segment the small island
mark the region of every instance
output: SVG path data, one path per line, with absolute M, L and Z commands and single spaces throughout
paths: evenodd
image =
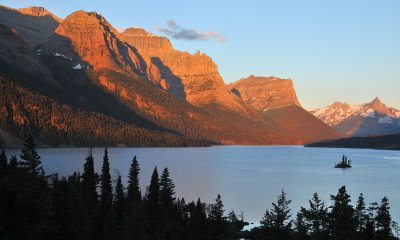
M 342 158 L 341 162 L 337 163 L 335 166 L 335 168 L 349 168 L 353 167 L 351 165 L 351 160 L 349 160 L 348 161 L 347 156 L 343 155 Z

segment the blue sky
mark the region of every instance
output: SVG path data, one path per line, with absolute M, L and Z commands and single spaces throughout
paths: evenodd
M 171 39 L 175 48 L 193 53 L 198 50 L 212 57 L 219 67 L 220 72 L 226 83 L 234 81 L 252 74 L 259 76 L 274 76 L 293 79 L 300 102 L 306 108 L 313 108 L 325 106 L 335 101 L 342 101 L 350 103 L 361 103 L 370 101 L 378 95 L 384 103 L 400 109 L 400 0 L 326 0 L 322 1 L 270 0 L 227 1 L 223 0 L 181 1 L 174 0 L 166 1 L 148 1 L 70 0 L 66 1 L 54 0 L 27 1 L 21 0 L 1 0 L 0 4 L 12 7 L 43 6 L 62 18 L 76 10 L 96 11 L 106 17 L 113 26 L 120 27 L 140 26 L 157 34 L 164 35 L 158 29 L 167 27 L 167 21 L 172 20 L 178 25 L 188 29 L 194 29 L 199 32 L 217 32 L 227 40 L 222 42 L 213 39 L 194 41 Z

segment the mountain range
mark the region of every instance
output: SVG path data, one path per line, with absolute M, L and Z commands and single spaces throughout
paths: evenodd
M 400 133 L 400 110 L 386 106 L 378 97 L 371 101 L 372 102 L 356 105 L 352 105 L 340 102 L 336 102 L 326 107 L 318 109 L 312 110 L 310 112 L 330 126 L 348 136 L 361 136 L 378 135 Z
M 272 77 L 248 77 L 228 85 L 224 83 L 216 64 L 210 57 L 199 51 L 193 54 L 174 49 L 168 38 L 156 35 L 138 27 L 129 28 L 120 33 L 101 15 L 95 12 L 75 11 L 62 20 L 42 7 L 15 9 L 0 6 L 0 87 L 3 93 L 0 99 L 0 143 L 6 146 L 15 146 L 30 133 L 44 146 L 203 146 L 213 144 L 302 144 L 307 142 L 338 138 L 345 136 L 305 110 L 298 100 L 291 80 Z

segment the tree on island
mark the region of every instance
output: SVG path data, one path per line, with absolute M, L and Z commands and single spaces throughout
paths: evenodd
M 336 164 L 335 167 L 336 168 L 349 168 L 353 167 L 351 165 L 351 160 L 348 160 L 347 156 L 343 155 L 342 158 L 341 162 Z

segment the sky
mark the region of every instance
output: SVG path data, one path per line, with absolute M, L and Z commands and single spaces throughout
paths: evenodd
M 121 28 L 139 26 L 156 34 L 168 36 L 176 49 L 193 53 L 198 50 L 210 56 L 216 63 L 225 82 L 229 83 L 250 75 L 263 76 L 273 76 L 292 79 L 299 99 L 304 108 L 311 109 L 326 106 L 335 101 L 339 101 L 356 104 L 372 101 L 377 96 L 389 106 L 400 108 L 400 0 L 301 0 L 249 0 L 245 1 L 219 0 L 185 1 L 171 0 L 167 1 L 99 0 L 36 0 L 0 0 L 0 4 L 15 8 L 31 6 L 42 6 L 62 18 L 77 10 L 95 11 L 103 15 L 114 27 Z

